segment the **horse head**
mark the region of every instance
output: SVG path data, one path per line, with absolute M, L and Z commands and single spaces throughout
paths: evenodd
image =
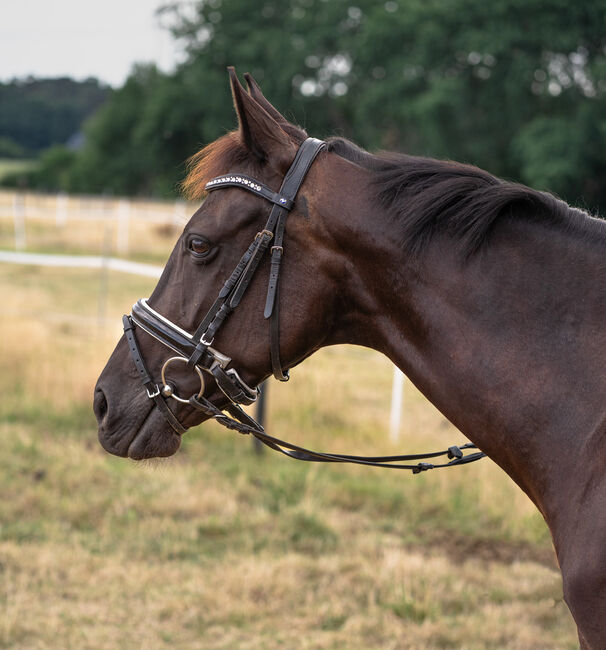
M 338 313 L 349 271 L 323 216 L 341 200 L 333 185 L 339 179 L 327 177 L 327 154 L 321 142 L 309 139 L 303 130 L 289 123 L 265 98 L 254 81 L 247 75 L 248 93 L 239 82 L 234 71 L 230 70 L 231 86 L 239 127 L 195 154 L 184 187 L 190 198 L 204 199 L 179 238 L 151 297 L 134 305 L 132 317 L 125 317 L 125 331 L 100 377 L 95 390 L 94 409 L 98 421 L 100 442 L 108 452 L 137 459 L 172 455 L 179 449 L 181 432 L 209 418 L 211 411 L 192 407 L 191 396 L 221 409 L 231 402 L 249 403 L 256 398 L 256 386 L 272 373 L 285 380 L 289 369 L 321 346 L 338 340 Z M 288 197 L 285 176 L 298 165 L 298 177 L 294 196 Z M 162 338 L 162 329 L 169 329 L 168 341 Z M 171 344 L 177 337 L 186 348 Z

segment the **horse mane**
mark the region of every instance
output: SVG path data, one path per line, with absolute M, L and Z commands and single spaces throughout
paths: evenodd
M 206 195 L 205 186 L 211 179 L 230 172 L 235 166 L 251 161 L 250 153 L 242 141 L 239 131 L 231 131 L 208 145 L 189 158 L 187 162 L 187 174 L 180 187 L 186 198 L 190 200 L 200 200 Z M 307 133 L 294 125 L 284 122 L 281 127 L 299 146 L 305 138 Z
M 586 213 L 570 206 L 550 194 L 534 190 L 520 184 L 504 181 L 474 166 L 455 162 L 392 153 L 370 154 L 342 137 L 329 140 L 329 150 L 373 173 L 373 184 L 379 203 L 398 224 L 400 243 L 411 255 L 419 254 L 437 232 L 445 232 L 459 241 L 464 256 L 468 257 L 477 251 L 488 241 L 492 228 L 501 217 L 511 216 L 516 208 L 543 220 L 570 225 L 572 215 L 588 217 Z
M 189 158 L 187 162 L 188 173 L 181 185 L 181 189 L 186 198 L 190 200 L 201 200 L 205 195 L 205 184 L 213 178 L 227 173 L 237 165 L 247 161 L 251 156 L 241 141 L 238 130 L 226 134 L 208 145 Z
M 570 225 L 581 217 L 588 217 L 587 212 L 574 208 L 550 194 L 531 189 L 523 185 L 502 180 L 474 166 L 456 162 L 384 152 L 375 156 L 342 137 L 328 138 L 328 150 L 373 173 L 372 183 L 378 202 L 398 225 L 400 245 L 411 255 L 419 254 L 437 232 L 446 232 L 459 242 L 464 256 L 468 257 L 480 249 L 488 240 L 494 225 L 500 218 L 513 215 L 514 210 L 534 215 L 544 221 Z M 227 173 L 237 165 L 250 162 L 250 155 L 236 130 L 216 140 L 191 157 L 188 162 L 188 173 L 181 187 L 186 197 L 192 200 L 202 199 L 205 195 L 205 185 L 212 178 Z

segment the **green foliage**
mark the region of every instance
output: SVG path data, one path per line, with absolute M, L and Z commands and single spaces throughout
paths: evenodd
M 162 74 L 152 67 L 138 67 L 87 127 L 87 143 L 69 177 L 70 190 L 166 195 L 176 192 L 184 171 L 183 162 L 203 145 L 236 126 L 225 68 L 234 64 L 240 73 L 249 70 L 262 86 L 265 94 L 285 115 L 317 136 L 344 135 L 371 149 L 384 148 L 472 162 L 496 174 L 551 191 L 598 212 L 606 203 L 604 150 L 606 146 L 606 0 L 575 4 L 560 0 L 501 0 L 485 4 L 472 0 L 355 0 L 265 0 L 253 8 L 243 0 L 200 0 L 193 4 L 174 3 L 161 10 L 184 52 L 184 61 L 171 76 Z
M 22 166 L 3 176 L 0 181 L 0 185 L 10 187 L 35 187 L 45 191 L 58 191 L 71 189 L 70 176 L 76 153 L 60 145 L 56 145 L 43 152 L 36 165 Z
M 195 16 L 176 13 L 174 32 L 184 43 L 189 58 L 180 71 L 185 81 L 196 77 L 201 88 L 224 85 L 224 67 L 230 63 L 251 71 L 262 84 L 266 95 L 288 115 L 293 115 L 316 135 L 341 133 L 370 148 L 386 148 L 472 162 L 497 174 L 555 191 L 574 203 L 580 200 L 597 210 L 606 200 L 603 182 L 606 108 L 606 0 L 573 5 L 559 0 L 514 0 L 486 3 L 473 0 L 385 2 L 338 0 L 265 0 L 259 12 L 250 12 L 247 3 L 211 0 L 197 3 Z M 231 114 L 227 97 L 222 114 Z M 209 132 L 204 139 L 216 137 Z
M 0 158 L 21 159 L 25 157 L 25 149 L 12 138 L 4 136 L 0 136 Z
M 91 119 L 86 129 L 86 143 L 79 154 L 70 179 L 70 189 L 76 191 L 168 196 L 176 194 L 179 175 L 183 173 L 183 160 L 201 144 L 197 123 L 205 109 L 204 101 L 188 95 L 188 88 L 180 83 L 178 76 L 167 76 L 151 66 L 137 66 L 122 88 L 114 92 L 110 101 Z
M 16 180 L 11 181 L 11 186 L 19 186 L 19 179 L 28 171 L 36 167 L 36 162 L 31 160 L 24 159 L 4 158 L 0 157 L 0 186 L 6 177 L 11 177 Z
M 97 109 L 107 98 L 110 89 L 103 86 L 94 78 L 79 82 L 67 78 L 49 79 L 28 78 L 0 84 L 0 156 L 21 157 L 39 152 L 53 145 L 66 143 L 79 129 L 83 121 Z M 21 152 L 10 154 L 4 150 L 8 141 L 20 148 Z

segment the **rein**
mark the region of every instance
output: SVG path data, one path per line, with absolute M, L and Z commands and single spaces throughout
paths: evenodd
M 297 193 L 313 161 L 326 144 L 314 138 L 308 138 L 303 142 L 285 176 L 279 191 L 275 192 L 261 182 L 241 174 L 230 174 L 214 178 L 207 183 L 206 190 L 211 191 L 227 187 L 239 187 L 260 196 L 273 204 L 264 228 L 259 231 L 223 286 L 214 302 L 194 333 L 190 334 L 151 308 L 143 298 L 133 305 L 131 316 L 123 316 L 123 328 L 132 358 L 148 396 L 177 434 L 182 435 L 187 429 L 169 408 L 167 400 L 171 398 L 209 416 L 227 428 L 243 434 L 250 434 L 272 449 L 297 460 L 333 463 L 348 463 L 409 470 L 416 474 L 430 469 L 455 466 L 475 461 L 485 456 L 484 452 L 462 453 L 477 447 L 471 443 L 432 453 L 389 456 L 361 456 L 315 452 L 269 435 L 259 423 L 246 413 L 240 406 L 255 403 L 260 389 L 248 385 L 234 368 L 230 368 L 231 359 L 212 346 L 217 332 L 227 317 L 239 304 L 272 240 L 269 281 L 263 317 L 270 321 L 270 350 L 272 369 L 275 378 L 281 381 L 289 380 L 288 370 L 281 367 L 279 343 L 279 282 L 286 217 L 294 205 Z M 138 326 L 178 355 L 168 358 L 161 369 L 161 385 L 154 381 L 146 366 L 135 335 Z M 167 368 L 179 362 L 198 374 L 200 391 L 187 399 L 177 395 L 173 384 L 166 379 Z M 229 415 L 204 397 L 205 386 L 204 373 L 211 374 L 229 402 L 225 409 Z M 444 456 L 451 460 L 440 464 L 421 462 L 405 464 L 409 461 L 419 461 Z

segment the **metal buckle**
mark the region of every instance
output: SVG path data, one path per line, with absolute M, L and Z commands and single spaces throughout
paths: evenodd
M 158 384 L 155 384 L 155 391 L 151 393 L 149 388 L 146 388 L 146 392 L 148 397 L 152 399 L 157 396 L 160 395 L 161 390 Z
M 274 235 L 275 234 L 271 231 L 266 229 L 262 229 L 264 230 L 257 232 L 256 237 L 255 235 L 255 240 L 261 239 L 262 237 L 266 236 L 268 237 L 268 241 L 272 239 Z
M 241 378 L 238 372 L 234 368 L 226 369 L 226 373 L 247 396 L 253 404 L 257 399 L 260 393 L 259 387 L 252 388 Z
M 231 362 L 231 358 L 223 354 L 217 350 L 209 346 L 208 351 L 210 353 L 214 360 L 209 369 L 212 373 L 212 369 L 215 365 L 219 365 L 221 368 L 225 369 L 227 365 Z

